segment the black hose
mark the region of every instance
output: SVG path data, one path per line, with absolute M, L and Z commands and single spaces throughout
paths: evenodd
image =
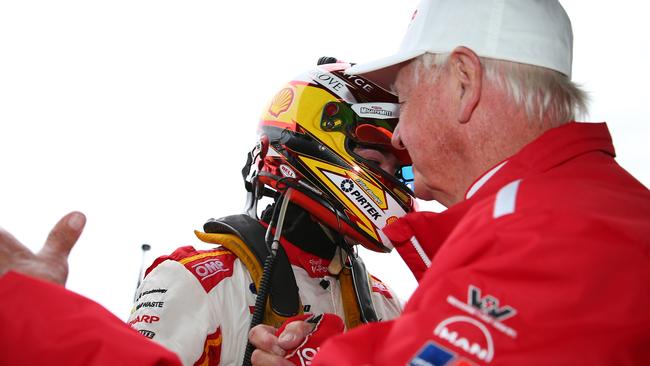
M 269 253 L 265 260 L 264 265 L 263 272 L 257 292 L 257 296 L 255 304 L 255 308 L 249 330 L 263 322 L 267 299 L 271 281 L 272 274 L 275 263 L 277 251 L 279 250 L 279 242 L 285 215 L 291 192 L 291 188 L 289 188 L 277 199 L 274 209 L 265 237 Z M 248 340 L 244 355 L 243 366 L 251 366 L 251 357 L 255 348 Z M 271 228 L 275 226 L 275 235 L 271 237 Z
M 276 256 L 271 253 L 267 257 L 264 264 L 264 269 L 257 294 L 255 305 L 255 309 L 251 323 L 250 329 L 251 328 L 262 323 L 266 306 L 266 301 L 268 294 L 272 271 L 276 257 Z M 243 366 L 251 366 L 251 357 L 255 348 L 249 341 L 247 344 L 244 356 Z

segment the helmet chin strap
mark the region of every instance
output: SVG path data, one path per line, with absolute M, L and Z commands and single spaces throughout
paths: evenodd
M 253 218 L 257 219 L 257 204 L 260 198 L 259 193 L 262 187 L 258 179 L 258 172 L 260 167 L 258 165 L 257 169 L 252 169 L 255 161 L 260 155 L 262 151 L 261 144 L 257 144 L 247 155 L 247 159 L 242 171 L 242 176 L 244 180 L 245 186 L 247 192 L 245 208 L 244 209 L 244 213 Z
M 281 197 L 280 209 L 279 214 L 277 218 L 277 223 L 274 235 L 272 240 L 270 244 L 271 255 L 275 256 L 279 247 L 280 243 L 280 239 L 281 235 L 287 208 L 293 189 L 288 187 Z M 274 218 L 273 218 L 267 229 L 265 237 L 268 246 L 271 239 L 271 227 L 274 226 Z
M 247 191 L 245 208 L 244 213 L 251 217 L 256 219 L 258 218 L 257 213 L 257 209 L 259 198 L 257 197 L 260 190 L 261 186 L 256 176 L 250 182 L 251 186 L 251 190 Z
M 247 195 L 244 213 L 253 218 L 258 220 L 257 209 L 259 200 L 265 195 L 270 197 L 274 197 L 274 192 L 266 187 L 259 180 L 259 175 L 264 164 L 264 159 L 268 151 L 268 146 L 269 142 L 267 137 L 263 137 L 247 155 L 247 160 L 241 172 L 244 180 Z

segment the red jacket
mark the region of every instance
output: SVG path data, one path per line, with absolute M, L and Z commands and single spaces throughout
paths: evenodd
M 176 355 L 138 333 L 105 309 L 88 299 L 66 290 L 61 286 L 39 280 L 13 272 L 0 276 L 0 365 L 52 365 L 71 366 L 80 365 L 167 366 L 181 366 Z
M 469 191 L 474 194 L 441 214 L 423 213 L 410 214 L 385 230 L 421 283 L 397 320 L 362 327 L 326 341 L 313 365 L 650 365 L 650 253 L 650 192 L 616 163 L 610 136 L 604 124 L 571 123 L 549 131 L 493 170 L 491 178 L 481 180 Z M 413 247 L 418 244 L 432 260 L 428 270 Z

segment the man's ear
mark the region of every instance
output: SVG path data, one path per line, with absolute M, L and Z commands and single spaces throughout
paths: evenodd
M 479 58 L 473 51 L 465 47 L 461 46 L 454 49 L 450 56 L 449 63 L 451 67 L 451 72 L 460 87 L 458 97 L 460 100 L 457 113 L 459 122 L 464 124 L 468 122 L 480 99 L 482 88 L 482 70 Z

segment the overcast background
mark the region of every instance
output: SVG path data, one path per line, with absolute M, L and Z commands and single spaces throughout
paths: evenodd
M 87 227 L 72 255 L 68 287 L 99 302 L 124 319 L 128 316 L 140 267 L 142 242 L 153 245 L 147 262 L 180 246 L 198 244 L 192 230 L 201 228 L 205 219 L 241 212 L 245 197 L 240 172 L 247 151 L 253 146 L 258 117 L 268 101 L 283 83 L 314 64 L 319 56 L 327 55 L 358 62 L 385 56 L 396 50 L 417 3 L 413 0 L 247 1 L 98 1 L 80 0 L 36 1 L 0 1 L 0 224 L 33 250 L 38 250 L 55 221 L 71 210 L 80 210 L 88 216 Z M 646 110 L 650 99 L 650 32 L 645 1 L 562 1 L 574 24 L 574 79 L 592 94 L 591 121 L 607 121 L 616 143 L 619 162 L 647 186 L 650 182 L 649 152 L 650 119 Z M 417 285 L 411 275 L 395 254 L 365 256 L 368 267 L 406 299 Z

